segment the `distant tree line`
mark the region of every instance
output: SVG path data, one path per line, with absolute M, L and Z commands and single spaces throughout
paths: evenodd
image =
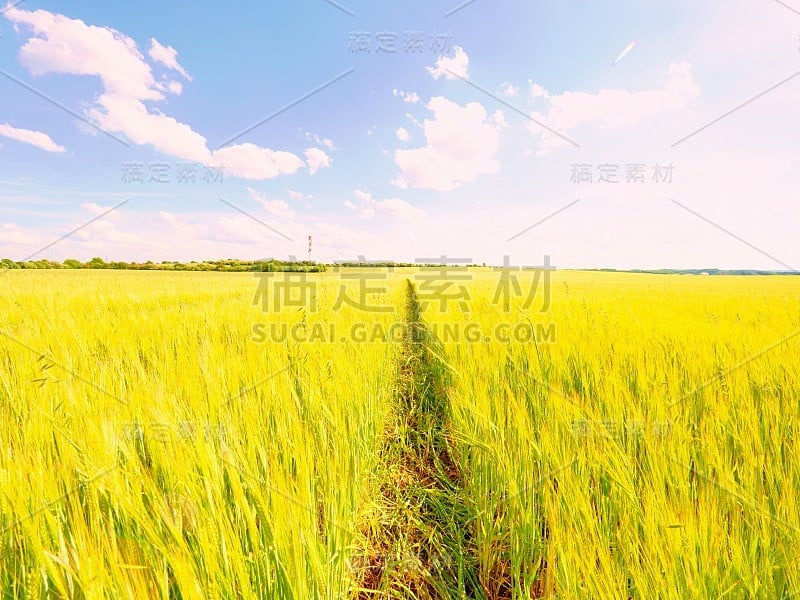
M 743 269 L 723 270 L 714 268 L 708 269 L 661 269 L 645 270 L 641 269 L 621 270 L 606 268 L 598 269 L 583 269 L 586 271 L 609 272 L 632 273 L 659 274 L 703 275 L 713 276 L 724 275 L 798 275 L 800 272 L 796 271 L 771 271 L 747 269 Z
M 243 272 L 255 271 L 260 272 L 324 272 L 330 269 L 343 268 L 391 268 L 414 267 L 441 268 L 442 265 L 434 263 L 398 263 L 387 261 L 366 262 L 352 261 L 342 261 L 329 265 L 307 261 L 283 261 L 275 259 L 269 259 L 250 261 L 246 260 L 232 259 L 183 263 L 174 261 L 153 262 L 149 261 L 143 263 L 114 261 L 109 263 L 100 257 L 96 257 L 85 263 L 75 259 L 67 259 L 61 262 L 44 259 L 33 261 L 16 262 L 7 258 L 0 260 L 0 270 L 13 269 L 97 269 L 122 270 L 194 271 Z M 451 268 L 475 267 L 479 265 L 451 265 Z
M 97 256 L 86 262 L 68 258 L 62 262 L 45 259 L 19 262 L 6 258 L 0 260 L 0 270 L 15 269 L 96 269 L 119 270 L 184 271 L 229 272 L 325 272 L 330 269 L 343 268 L 367 268 L 442 267 L 434 263 L 393 263 L 388 261 L 374 262 L 339 262 L 329 265 L 307 261 L 283 261 L 276 259 L 268 259 L 251 261 L 235 259 L 196 261 L 185 263 L 170 261 L 155 262 L 149 261 L 143 263 L 114 261 L 108 262 Z M 770 271 L 746 269 L 731 270 L 709 269 L 660 269 L 646 270 L 642 269 L 622 270 L 607 268 L 583 269 L 585 271 L 631 273 L 703 275 L 799 275 L 797 271 Z M 474 267 L 479 265 L 457 265 L 462 268 L 467 266 Z
M 186 271 L 247 272 L 253 271 L 268 272 L 323 272 L 328 269 L 325 265 L 307 261 L 294 262 L 272 259 L 253 261 L 231 259 L 183 263 L 172 261 L 165 261 L 158 263 L 150 261 L 142 263 L 114 261 L 116 262 L 107 262 L 100 257 L 96 257 L 85 263 L 75 259 L 68 259 L 61 262 L 44 259 L 33 261 L 16 262 L 10 259 L 0 259 L 0 269 L 96 269 L 119 270 Z

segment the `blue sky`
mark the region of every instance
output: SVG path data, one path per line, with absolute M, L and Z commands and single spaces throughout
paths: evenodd
M 514 262 L 539 265 L 546 254 L 560 267 L 703 267 L 783 269 L 800 264 L 797 240 L 800 76 L 800 14 L 775 0 L 710 3 L 636 1 L 593 4 L 560 1 L 524 2 L 477 0 L 454 12 L 460 2 L 377 3 L 313 0 L 229 9 L 216 3 L 64 3 L 31 0 L 6 8 L 0 19 L 0 257 L 25 258 L 77 227 L 83 228 L 35 257 L 140 260 L 285 257 L 304 254 L 307 235 L 314 235 L 316 260 L 387 258 L 402 260 L 445 255 L 498 264 L 509 254 Z M 406 37 L 423 41 L 414 52 L 405 49 Z M 634 40 L 636 45 L 618 64 L 611 63 Z M 725 114 L 772 87 L 770 91 L 732 113 Z

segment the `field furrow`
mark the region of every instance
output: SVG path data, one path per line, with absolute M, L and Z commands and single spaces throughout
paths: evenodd
M 407 280 L 404 322 L 406 330 L 399 354 L 393 408 L 381 453 L 381 480 L 379 484 L 379 501 L 369 521 L 363 557 L 360 597 L 474 598 L 483 596 L 479 589 L 471 530 L 473 520 L 472 505 L 464 490 L 461 470 L 452 453 L 450 413 L 448 402 L 449 375 L 441 357 L 437 341 L 421 318 L 419 305 L 413 285 Z

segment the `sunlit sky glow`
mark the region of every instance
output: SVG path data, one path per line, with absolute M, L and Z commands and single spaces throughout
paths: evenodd
M 246 9 L 214 3 L 109 3 L 30 0 L 5 9 L 0 19 L 0 256 L 20 260 L 99 215 L 106 215 L 35 257 L 55 259 L 186 260 L 304 256 L 308 235 L 313 235 L 316 260 L 381 259 L 403 260 L 448 255 L 499 264 L 507 254 L 518 264 L 540 264 L 547 254 L 558 267 L 799 269 L 800 97 L 800 14 L 775 1 L 692 2 L 614 1 L 590 6 L 558 0 L 524 2 L 477 0 L 454 12 L 460 2 L 369 3 L 365 1 L 265 3 Z M 636 48 L 612 65 L 634 39 Z

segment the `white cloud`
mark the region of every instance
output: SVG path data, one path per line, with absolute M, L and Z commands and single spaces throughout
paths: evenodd
M 204 233 L 204 228 L 189 223 L 183 220 L 178 216 L 166 211 L 159 211 L 158 215 L 169 227 L 175 238 L 183 240 L 198 237 Z
M 356 200 L 355 202 L 349 201 L 345 201 L 344 206 L 357 213 L 360 218 L 365 219 L 369 219 L 375 216 L 375 202 L 370 193 L 360 190 L 356 190 L 354 193 Z
M 113 29 L 86 25 L 83 21 L 73 19 L 43 10 L 27 11 L 16 8 L 6 9 L 5 16 L 17 25 L 25 25 L 31 28 L 36 36 L 28 40 L 19 51 L 20 63 L 36 76 L 52 73 L 61 73 L 77 75 L 92 75 L 100 77 L 108 94 L 148 100 L 161 100 L 163 96 L 158 89 L 150 68 L 132 39 Z
M 322 138 L 319 136 L 310 132 L 306 132 L 306 139 L 320 146 L 322 146 L 330 150 L 334 150 L 334 144 L 332 140 L 328 138 Z
M 287 220 L 294 218 L 297 214 L 292 210 L 291 210 L 286 202 L 282 200 L 265 200 L 263 203 L 265 210 L 274 216 Z
M 85 202 L 80 204 L 80 207 L 87 211 L 94 216 L 104 215 L 103 218 L 112 221 L 121 221 L 123 217 L 121 213 L 117 210 L 111 210 L 113 206 L 103 206 L 93 202 Z
M 57 144 L 46 134 L 42 132 L 26 129 L 16 128 L 8 124 L 0 124 L 0 136 L 6 137 L 14 140 L 32 145 L 48 152 L 59 153 L 65 152 L 65 148 Z
M 465 79 L 469 77 L 469 73 L 468 69 L 469 63 L 469 58 L 463 48 L 456 46 L 452 57 L 443 56 L 438 59 L 434 67 L 427 67 L 426 70 L 437 80 L 443 76 L 450 80 L 460 77 Z
M 409 132 L 404 128 L 400 127 L 396 132 L 396 136 L 399 140 L 403 142 L 407 142 L 410 138 Z
M 396 150 L 395 160 L 402 173 L 392 181 L 396 186 L 445 191 L 456 189 L 465 183 L 473 181 L 480 175 L 497 173 L 500 168 L 496 155 L 499 148 L 500 132 L 497 124 L 487 120 L 487 112 L 480 103 L 472 102 L 463 107 L 443 97 L 434 97 L 426 107 L 433 112 L 433 118 L 424 120 L 423 128 L 427 142 L 425 147 L 408 150 Z
M 252 188 L 248 187 L 247 189 L 252 199 L 260 203 L 269 214 L 285 221 L 291 221 L 296 217 L 296 213 L 292 210 L 287 202 L 279 199 L 270 199 L 264 194 Z
M 634 92 L 625 90 L 601 89 L 598 93 L 578 92 L 566 92 L 555 96 L 534 82 L 531 86 L 532 98 L 549 103 L 546 113 L 534 112 L 532 116 L 560 133 L 565 134 L 585 124 L 592 123 L 604 128 L 614 128 L 632 125 L 665 112 L 682 110 L 701 93 L 691 73 L 691 66 L 686 62 L 670 64 L 669 69 L 659 88 Z M 568 143 L 534 123 L 527 125 L 534 134 L 541 135 L 543 151 Z
M 378 214 L 383 214 L 392 218 L 405 221 L 417 221 L 422 219 L 426 216 L 424 211 L 401 199 L 395 198 L 380 200 L 376 200 L 370 192 L 362 190 L 355 190 L 353 194 L 356 201 L 346 201 L 344 204 L 347 208 L 354 212 L 361 218 L 366 220 L 371 219 Z
M 204 137 L 195 131 L 189 126 L 161 113 L 150 112 L 145 104 L 139 99 L 123 95 L 105 93 L 98 98 L 99 106 L 89 110 L 88 116 L 102 128 L 107 131 L 124 133 L 134 143 L 143 145 L 150 144 L 160 152 L 183 159 L 207 164 L 212 162 L 212 157 Z
M 162 64 L 168 68 L 179 73 L 188 80 L 191 81 L 192 79 L 182 66 L 178 63 L 177 56 L 177 52 L 173 47 L 160 44 L 155 38 L 152 38 L 150 48 L 148 52 L 149 57 L 157 62 Z
M 404 190 L 409 188 L 409 183 L 407 179 L 402 175 L 398 175 L 390 180 L 391 185 Z
M 519 87 L 515 86 L 510 83 L 505 83 L 500 85 L 500 93 L 507 97 L 514 97 L 518 95 L 519 91 Z
M 94 248 L 107 250 L 109 244 L 141 244 L 145 243 L 144 238 L 137 233 L 133 233 L 119 229 L 113 222 L 105 219 L 101 219 L 77 231 L 74 235 L 77 240 L 91 243 Z
M 26 231 L 18 225 L 13 223 L 4 223 L 0 225 L 0 240 L 2 240 L 2 246 L 9 246 L 12 244 L 21 246 L 36 245 L 40 244 L 43 238 L 34 230 Z M 18 252 L 19 256 L 25 255 L 25 252 Z
M 98 76 L 104 89 L 87 113 L 89 118 L 104 130 L 125 135 L 137 145 L 151 144 L 158 152 L 185 160 L 223 167 L 230 176 L 258 180 L 294 173 L 305 163 L 293 153 L 272 150 L 247 143 L 229 146 L 217 151 L 210 150 L 204 137 L 189 126 L 159 111 L 152 111 L 144 102 L 164 100 L 164 90 L 178 93 L 180 88 L 173 83 L 161 84 L 154 79 L 151 68 L 132 39 L 113 29 L 88 25 L 82 21 L 42 10 L 30 11 L 11 8 L 4 13 L 16 26 L 25 25 L 33 31 L 33 36 L 21 47 L 19 60 L 34 76 L 52 73 Z M 151 40 L 150 56 L 185 75 L 177 61 L 175 50 Z
M 318 219 L 305 215 L 293 219 L 280 202 L 266 197 L 266 205 L 256 199 L 255 216 L 294 240 L 287 240 L 248 217 L 226 207 L 206 212 L 193 209 L 187 212 L 142 209 L 124 214 L 124 223 L 88 227 L 60 243 L 47 252 L 47 258 L 55 260 L 74 258 L 85 261 L 94 256 L 101 256 L 110 260 L 142 261 L 219 259 L 234 256 L 244 259 L 285 258 L 292 254 L 302 254 L 305 235 L 314 234 L 314 259 L 325 261 L 356 259 L 360 254 L 375 259 L 413 259 L 417 238 L 416 225 L 421 223 L 427 226 L 429 220 L 415 222 L 413 227 L 395 215 L 403 215 L 404 207 L 402 203 L 381 202 L 376 218 L 366 227 L 353 222 L 350 211 L 341 211 L 339 215 L 326 214 Z M 88 220 L 84 209 L 54 216 L 56 220 L 25 226 L 12 222 L 0 223 L 0 256 L 19 258 L 30 255 L 45 244 Z M 403 247 L 402 255 L 395 251 L 398 244 Z M 392 239 L 392 247 L 387 249 L 385 242 Z
M 180 95 L 182 93 L 183 87 L 181 83 L 175 81 L 171 81 L 166 84 L 167 89 L 171 92 L 176 95 Z
M 418 103 L 420 100 L 420 96 L 415 92 L 407 92 L 396 89 L 392 89 L 393 96 L 402 98 L 403 102 L 414 104 Z
M 410 113 L 406 113 L 406 117 L 416 126 L 421 129 L 422 127 L 423 129 L 423 124 L 418 121 L 415 117 L 415 116 Z
M 377 208 L 389 215 L 400 220 L 411 221 L 419 220 L 425 217 L 425 212 L 421 209 L 412 205 L 406 201 L 396 198 L 389 198 L 377 202 Z
M 548 98 L 549 94 L 545 88 L 535 82 L 529 81 L 531 89 L 531 97 L 534 99 L 541 97 L 544 98 Z
M 289 152 L 271 150 L 248 143 L 221 148 L 213 153 L 213 159 L 223 168 L 226 173 L 230 172 L 245 179 L 258 180 L 270 179 L 283 174 L 292 174 L 304 166 L 304 162 L 297 156 Z
M 327 168 L 331 166 L 331 159 L 323 150 L 316 148 L 307 148 L 304 153 L 309 167 L 309 173 L 313 176 L 320 168 Z
M 313 196 L 308 194 L 304 194 L 300 192 L 287 188 L 286 192 L 292 200 L 297 201 L 309 200 L 313 199 Z

